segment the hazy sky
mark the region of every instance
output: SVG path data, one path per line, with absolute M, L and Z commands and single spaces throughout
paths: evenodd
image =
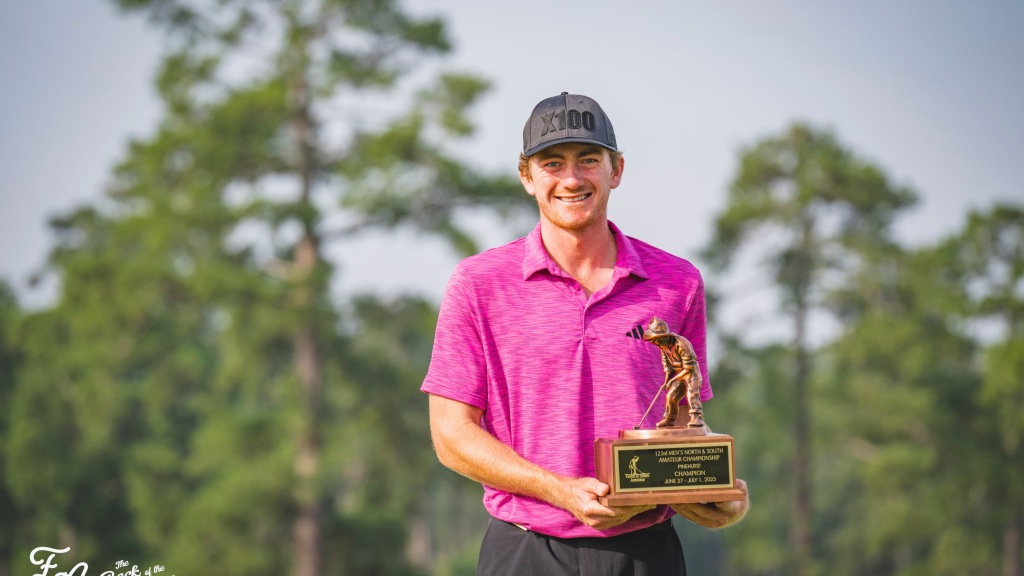
M 490 79 L 495 87 L 473 114 L 480 127 L 468 158 L 491 169 L 513 172 L 524 122 L 535 102 L 565 90 L 597 98 L 612 120 L 627 162 L 623 185 L 611 196 L 610 217 L 627 232 L 687 258 L 708 241 L 713 217 L 723 205 L 739 147 L 802 119 L 833 130 L 845 145 L 881 165 L 894 180 L 918 190 L 922 204 L 898 222 L 899 236 L 909 243 L 927 243 L 959 228 L 968 209 L 988 207 L 998 199 L 1024 201 L 1024 4 L 1021 0 L 954 2 L 927 0 L 832 2 L 760 1 L 564 1 L 474 2 L 467 0 L 413 0 L 404 4 L 411 12 L 440 14 L 447 20 L 456 50 L 444 68 L 472 71 Z M 51 241 L 45 220 L 100 196 L 113 164 L 123 156 L 127 139 L 151 134 L 161 114 L 150 83 L 161 52 L 161 36 L 140 19 L 122 17 L 104 0 L 4 0 L 0 5 L 0 273 L 28 301 L 45 300 L 45 290 L 30 290 L 26 278 L 43 263 Z M 456 257 L 437 242 L 415 242 L 403 235 L 378 234 L 338 249 L 344 263 L 342 289 L 415 290 L 439 297 Z

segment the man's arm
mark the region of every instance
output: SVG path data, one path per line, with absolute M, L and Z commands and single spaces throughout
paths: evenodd
M 605 507 L 597 501 L 598 497 L 606 495 L 611 488 L 595 478 L 573 478 L 557 475 L 526 460 L 482 428 L 480 424 L 483 411 L 476 407 L 432 393 L 429 397 L 429 410 L 431 434 L 435 450 L 441 463 L 454 471 L 475 481 L 509 492 L 539 499 L 570 512 L 585 525 L 601 530 L 617 525 L 654 506 Z

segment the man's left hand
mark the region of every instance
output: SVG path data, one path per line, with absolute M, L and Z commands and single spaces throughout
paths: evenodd
M 736 479 L 736 487 L 744 493 L 745 497 L 742 501 L 732 501 L 704 504 L 696 503 L 671 505 L 671 508 L 681 516 L 697 524 L 708 528 L 719 529 L 734 525 L 740 522 L 746 514 L 749 508 L 749 497 L 748 488 L 744 480 Z

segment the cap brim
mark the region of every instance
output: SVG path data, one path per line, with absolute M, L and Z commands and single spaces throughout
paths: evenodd
M 537 145 L 523 152 L 524 157 L 529 157 L 545 149 L 559 144 L 570 143 L 581 143 L 592 144 L 613 151 L 617 151 L 617 148 L 608 145 L 593 139 L 578 137 L 567 137 L 548 141 Z

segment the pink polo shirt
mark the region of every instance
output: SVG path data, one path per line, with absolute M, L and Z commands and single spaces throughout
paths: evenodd
M 539 225 L 526 237 L 460 261 L 451 277 L 442 301 L 430 366 L 421 390 L 482 408 L 484 428 L 527 460 L 558 474 L 574 477 L 594 477 L 594 439 L 617 436 L 619 430 L 635 427 L 665 381 L 658 348 L 637 338 L 655 316 L 666 321 L 672 331 L 688 338 L 695 348 L 703 378 L 702 402 L 712 397 L 707 370 L 704 288 L 699 271 L 689 262 L 622 234 L 611 222 L 619 253 L 611 282 L 588 299 L 579 284 L 556 265 L 543 246 Z M 611 536 L 640 529 L 667 519 L 674 513 L 665 505 L 641 514 L 621 525 L 602 532 L 583 525 L 570 513 L 540 500 L 509 493 L 484 485 L 484 506 L 493 516 L 547 535 L 562 537 Z M 643 425 L 652 428 L 665 409 L 662 396 Z

